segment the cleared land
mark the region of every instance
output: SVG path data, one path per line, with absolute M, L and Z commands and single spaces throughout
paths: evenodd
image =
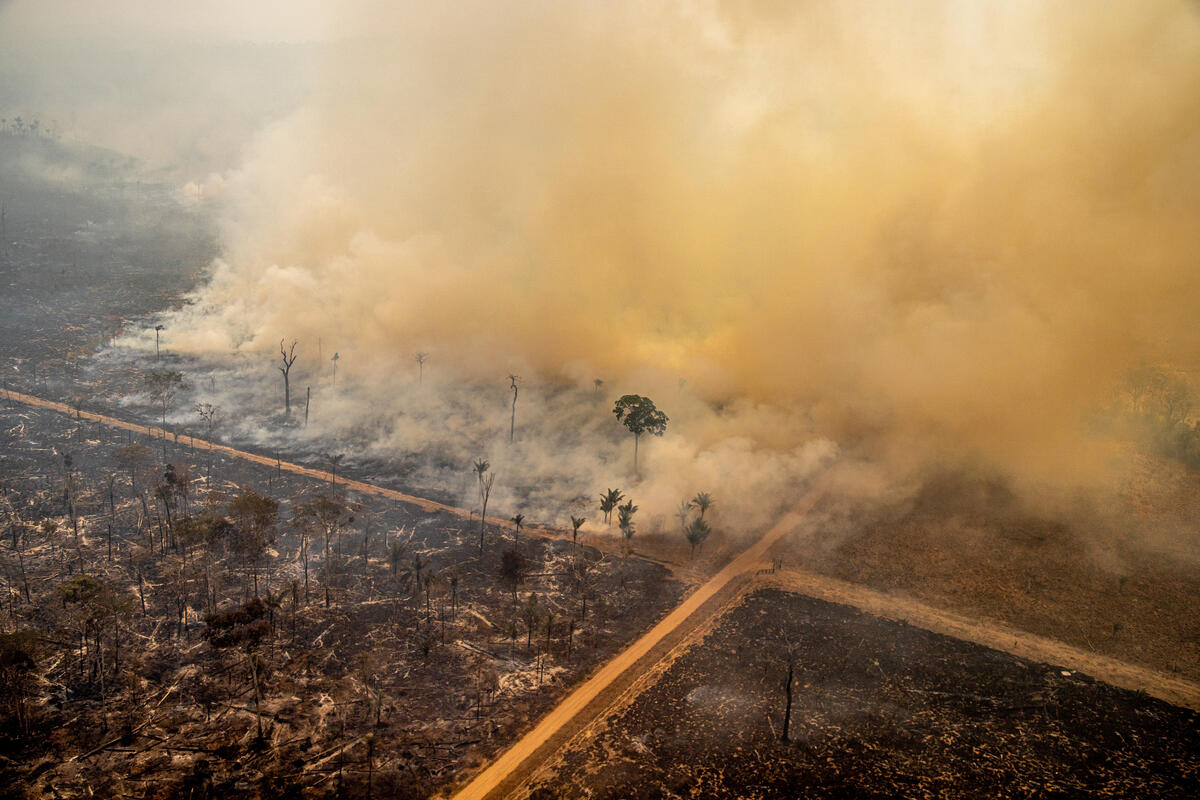
M 1192 797 L 1200 775 L 1200 715 L 1148 697 L 1094 681 L 1087 675 L 1028 660 L 818 600 L 764 588 L 726 616 L 703 641 L 674 662 L 652 686 L 573 742 L 523 793 L 530 797 L 830 797 Z M 789 661 L 794 669 L 794 694 L 788 743 L 782 741 Z

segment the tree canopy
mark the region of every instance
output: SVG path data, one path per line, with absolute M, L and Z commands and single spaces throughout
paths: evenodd
M 627 394 L 618 399 L 614 406 L 613 413 L 635 437 L 635 454 L 634 465 L 637 472 L 638 444 L 641 435 L 647 433 L 660 437 L 664 434 L 669 419 L 667 415 L 658 409 L 650 398 L 634 394 Z

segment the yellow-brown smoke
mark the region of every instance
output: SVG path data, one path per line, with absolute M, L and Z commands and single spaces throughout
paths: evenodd
M 810 415 L 816 426 L 843 440 L 873 433 L 895 451 L 977 453 L 1003 464 L 1061 469 L 1081 464 L 1082 418 L 1135 363 L 1197 365 L 1200 338 L 1200 14 L 1185 2 L 1019 3 L 746 2 L 522 3 L 383 4 L 345 20 L 348 41 L 330 62 L 324 89 L 303 112 L 263 133 L 245 167 L 228 181 L 227 251 L 211 283 L 171 329 L 173 348 L 274 350 L 283 336 L 341 351 L 341 369 L 365 376 L 426 349 L 444 370 L 500 378 L 512 370 L 588 382 L 596 375 L 627 392 L 682 379 L 711 402 L 740 398 Z

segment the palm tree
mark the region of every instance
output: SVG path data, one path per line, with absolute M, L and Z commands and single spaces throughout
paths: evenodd
M 681 502 L 679 507 L 675 513 L 682 527 L 686 528 L 688 519 L 694 503 L 685 499 Z
M 690 557 L 694 557 L 695 552 L 698 545 L 702 547 L 703 542 L 707 539 L 711 532 L 711 528 L 707 522 L 702 517 L 698 517 L 689 524 L 684 527 L 685 536 L 691 547 L 691 553 Z
M 709 492 L 699 492 L 691 502 L 700 512 L 700 516 L 702 519 L 708 508 L 712 506 L 714 502 Z
M 625 539 L 626 549 L 629 549 L 631 540 L 635 532 L 633 517 L 634 513 L 638 510 L 638 506 L 634 505 L 632 500 L 622 505 L 618 506 L 618 525 Z
M 412 585 L 414 593 L 414 597 L 418 595 L 423 587 L 422 580 L 422 572 L 429 567 L 429 562 L 423 559 L 421 555 L 418 553 L 413 556 L 411 562 L 404 568 L 400 577 L 402 585 L 406 588 Z
M 570 519 L 573 529 L 573 546 L 577 549 L 577 539 L 579 530 L 585 522 L 587 520 L 582 517 L 571 516 Z
M 519 533 L 525 519 L 525 515 L 521 513 L 518 513 L 512 517 L 510 521 L 514 524 L 514 542 L 519 539 Z
M 486 527 L 486 509 L 492 486 L 494 482 L 495 474 L 487 472 L 490 466 L 488 461 L 481 458 L 474 461 L 473 468 L 477 475 L 481 508 L 479 542 L 480 553 L 482 554 L 484 545 L 484 538 Z
M 624 497 L 623 493 L 617 489 L 608 489 L 600 498 L 600 510 L 602 511 L 604 520 L 606 524 L 611 525 L 611 516 L 613 511 Z

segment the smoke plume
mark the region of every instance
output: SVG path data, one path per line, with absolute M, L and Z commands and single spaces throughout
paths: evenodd
M 225 183 L 224 251 L 209 282 L 171 322 L 165 342 L 179 352 L 271 354 L 281 338 L 299 339 L 310 365 L 338 350 L 341 415 L 370 407 L 393 410 L 393 446 L 410 449 L 435 427 L 465 451 L 507 438 L 507 374 L 520 373 L 528 386 L 577 387 L 559 417 L 551 413 L 553 387 L 522 394 L 517 420 L 537 427 L 545 462 L 554 461 L 553 425 L 581 426 L 573 412 L 599 377 L 605 380 L 597 432 L 613 440 L 612 395 L 646 393 L 674 418 L 670 434 L 647 448 L 647 473 L 666 481 L 660 513 L 681 494 L 740 476 L 789 472 L 806 442 L 825 436 L 906 462 L 967 457 L 1033 476 L 1091 474 L 1101 447 L 1085 433 L 1084 419 L 1138 363 L 1195 367 L 1200 348 L 1197 224 L 1200 216 L 1200 19 L 1193 4 L 1164 0 L 1067 3 L 663 2 L 379 4 L 347 12 L 318 90 L 301 111 L 261 132 L 246 161 Z M 438 402 L 415 396 L 416 351 L 430 352 L 426 379 L 443 388 Z M 450 377 L 490 391 L 483 412 L 447 388 Z M 593 452 L 578 436 L 571 459 Z

